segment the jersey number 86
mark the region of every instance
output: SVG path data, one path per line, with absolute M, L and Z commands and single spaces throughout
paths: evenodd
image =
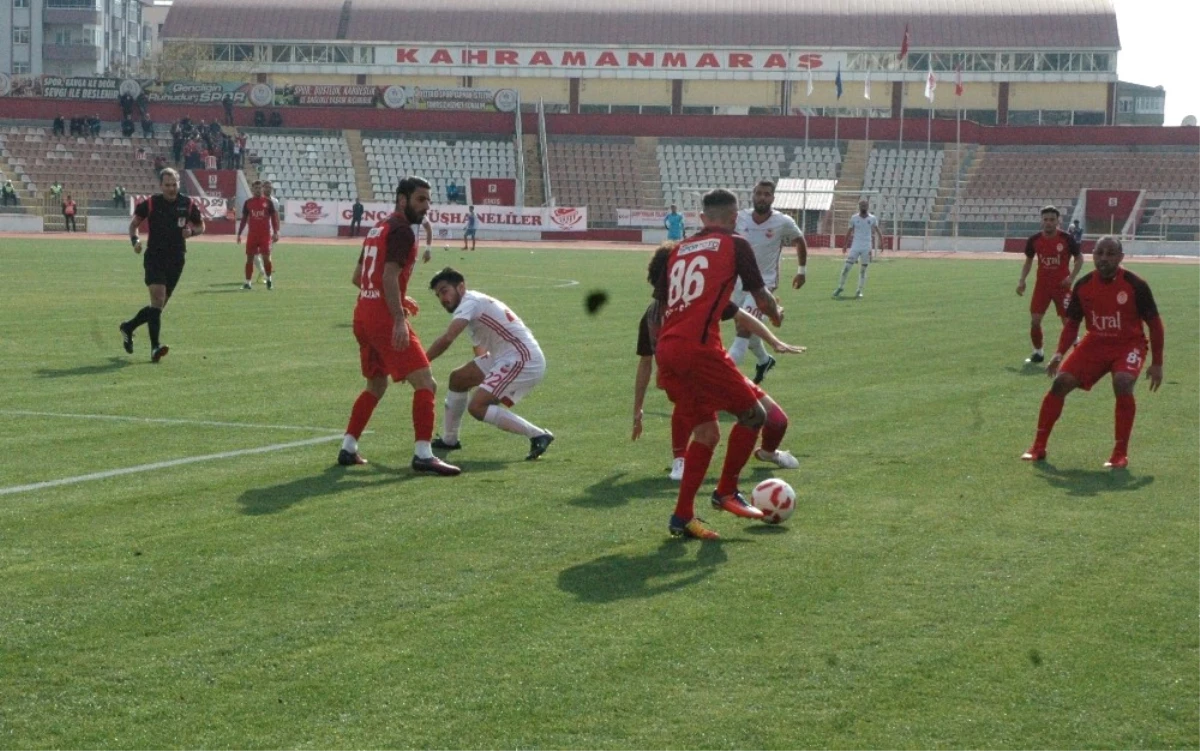
M 704 256 L 698 256 L 689 262 L 683 259 L 678 260 L 670 270 L 669 275 L 668 306 L 672 306 L 681 301 L 688 304 L 701 296 L 704 290 L 705 278 L 702 272 L 709 267 L 708 259 Z

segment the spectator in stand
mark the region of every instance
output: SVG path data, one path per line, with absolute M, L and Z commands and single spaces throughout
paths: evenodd
M 70 194 L 68 194 L 62 204 L 62 210 L 65 220 L 66 231 L 77 232 L 76 221 L 77 204 L 72 198 Z
M 97 114 L 90 118 L 88 123 L 90 128 L 91 134 L 94 137 L 99 136 L 101 131 L 101 121 L 99 115 Z
M 2 188 L 0 188 L 0 202 L 4 205 L 19 205 L 19 200 L 11 180 L 6 180 Z
M 118 98 L 118 101 L 122 111 L 123 119 L 126 118 L 132 119 L 132 117 L 134 102 L 133 97 L 126 93 L 121 93 Z
M 1077 246 L 1081 245 L 1084 233 L 1082 228 L 1078 219 L 1074 219 L 1068 230 L 1068 233 L 1075 242 Z
M 137 107 L 140 111 L 143 118 L 149 118 L 148 107 L 149 102 L 148 97 L 143 90 L 138 96 L 136 100 Z
M 125 207 L 126 195 L 124 188 L 119 184 L 114 187 L 113 194 L 113 198 L 114 208 L 120 209 Z
M 69 132 L 71 136 L 79 136 L 83 135 L 83 118 L 79 117 L 72 117 L 69 126 Z
M 210 123 L 209 128 L 209 134 L 211 139 L 216 139 L 222 132 L 221 125 L 215 120 Z
M 177 164 L 181 162 L 185 138 L 184 137 L 182 127 L 178 121 L 172 127 L 172 147 L 173 161 Z
M 61 200 L 63 189 L 63 187 L 60 182 L 56 179 L 49 189 L 49 194 L 53 200 Z
M 448 203 L 453 203 L 457 202 L 458 187 L 454 179 L 451 177 L 446 187 L 447 199 Z
M 271 112 L 268 120 L 270 127 L 281 127 L 283 123 L 283 118 L 279 111 L 276 110 Z
M 153 161 L 154 169 L 156 176 L 160 178 L 161 182 L 161 171 L 167 167 L 167 161 L 165 157 L 161 155 L 157 155 Z
M 141 123 L 142 134 L 144 138 L 150 139 L 154 138 L 155 132 L 153 121 L 147 116 L 143 116 Z
M 66 136 L 66 124 L 63 116 L 60 114 L 54 118 L 53 125 L 53 136 Z
M 362 217 L 364 212 L 364 208 L 359 197 L 356 197 L 355 201 L 352 207 L 352 215 L 350 225 L 350 233 L 352 237 L 357 237 L 361 224 Z
M 231 139 L 231 149 L 230 147 L 232 169 L 242 169 L 242 160 L 244 137 L 240 135 L 235 138 Z
M 234 125 L 234 117 L 233 113 L 234 103 L 231 94 L 226 93 L 222 100 L 225 116 L 225 125 Z
M 131 118 L 127 115 L 122 118 L 121 131 L 124 137 L 131 138 L 135 131 L 135 126 Z

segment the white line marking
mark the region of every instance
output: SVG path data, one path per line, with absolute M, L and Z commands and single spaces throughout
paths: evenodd
M 564 283 L 550 285 L 551 288 L 566 288 L 580 285 L 579 280 L 563 279 L 537 276 L 506 274 L 493 274 L 489 276 L 498 277 L 529 279 L 552 281 L 560 281 Z
M 341 436 L 323 436 L 304 440 L 266 446 L 184 458 L 106 471 L 23 485 L 0 488 L 0 496 L 50 488 L 96 480 L 181 466 L 196 463 L 283 450 L 337 440 Z
M 328 428 L 300 426 L 261 424 L 181 419 L 132 417 L 116 415 L 59 413 L 19 410 L 0 410 L 0 414 L 16 416 L 39 417 L 49 417 L 147 423 L 202 426 L 207 427 L 224 427 L 305 431 L 312 432 L 339 433 L 343 431 Z

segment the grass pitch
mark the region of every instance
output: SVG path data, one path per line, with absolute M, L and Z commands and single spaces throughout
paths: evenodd
M 1049 379 L 1021 364 L 1028 351 L 1026 299 L 1015 297 L 1016 263 L 897 259 L 873 265 L 866 300 L 830 300 L 841 260 L 814 256 L 803 291 L 784 290 L 784 338 L 810 351 L 783 359 L 764 384 L 792 418 L 784 445 L 801 457 L 801 470 L 777 473 L 797 488 L 801 508 L 782 529 L 707 512 L 721 543 L 669 542 L 665 526 L 673 504 L 666 398 L 652 392 L 642 441 L 629 442 L 636 325 L 648 296 L 644 253 L 539 249 L 441 252 L 413 275 L 420 335 L 428 344 L 450 321 L 424 284 L 446 262 L 510 305 L 533 329 L 550 360 L 547 379 L 517 410 L 559 437 L 542 461 L 524 463 L 528 442 L 466 418 L 459 479 L 411 475 L 410 388 L 393 385 L 361 442 L 369 467 L 335 468 L 336 443 L 361 384 L 351 327 L 353 246 L 279 246 L 276 290 L 240 291 L 243 254 L 232 242 L 196 244 L 162 327 L 171 356 L 151 366 L 145 327 L 132 358 L 121 351 L 115 325 L 146 302 L 139 261 L 121 241 L 4 240 L 0 252 L 0 747 L 944 748 L 1198 747 L 1199 659 L 1200 280 L 1195 266 L 1128 264 L 1151 283 L 1167 328 L 1166 383 L 1157 395 L 1140 386 L 1129 472 L 1102 470 L 1111 447 L 1113 403 L 1109 381 L 1070 397 L 1043 465 L 1021 463 Z M 470 355 L 463 340 L 433 366 L 440 382 Z M 590 317 L 582 302 L 592 289 L 607 290 L 610 303 Z M 745 488 L 771 472 L 751 461 Z

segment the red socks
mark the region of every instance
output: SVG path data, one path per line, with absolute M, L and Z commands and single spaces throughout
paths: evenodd
M 264 259 L 264 266 L 265 272 L 267 276 L 271 276 L 273 272 L 273 265 L 270 259 Z
M 1044 339 L 1041 324 L 1035 326 L 1031 326 L 1030 334 L 1034 350 L 1039 350 L 1043 348 Z
M 782 441 L 788 427 L 788 416 L 778 405 L 774 405 L 767 411 L 766 421 L 762 429 L 762 449 L 771 452 L 777 450 Z
M 1034 447 L 1045 449 L 1050 434 L 1063 409 L 1065 398 L 1057 395 L 1051 391 L 1047 393 L 1043 400 L 1039 414 Z
M 694 502 L 696 494 L 703 482 L 713 454 L 713 448 L 694 440 L 688 444 L 685 459 L 684 472 L 680 487 L 674 516 L 686 522 L 694 517 Z
M 718 495 L 727 495 L 736 492 L 740 473 L 752 453 L 758 438 L 759 430 L 736 424 L 730 432 L 726 455 L 717 489 Z M 685 473 L 687 468 L 685 462 Z
M 673 456 L 674 459 L 684 458 L 687 451 L 692 427 L 687 418 L 681 415 L 677 410 L 673 410 L 671 418 L 671 436 Z
M 252 261 L 248 260 L 245 265 L 245 279 L 248 283 L 252 280 L 254 265 Z
M 1136 404 L 1135 397 L 1131 394 L 1116 395 L 1115 416 L 1115 440 L 1114 455 L 1127 455 L 1129 438 L 1131 434 L 1136 413 Z
M 416 441 L 431 441 L 433 436 L 435 421 L 435 399 L 434 392 L 428 389 L 420 389 L 414 391 L 412 403 L 412 416 Z
M 347 428 L 345 432 L 356 439 L 360 438 L 379 400 L 376 396 L 369 391 L 364 390 L 355 401 Z

